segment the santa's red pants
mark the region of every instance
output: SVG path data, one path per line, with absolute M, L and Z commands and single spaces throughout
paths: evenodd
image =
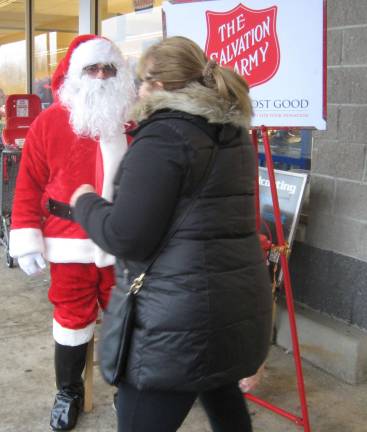
M 69 330 L 82 330 L 75 333 L 78 335 L 76 342 L 69 345 L 77 345 L 85 341 L 80 338 L 84 328 L 95 322 L 98 314 L 98 304 L 103 310 L 107 306 L 112 286 L 115 283 L 113 266 L 99 268 L 92 264 L 76 264 L 70 263 L 64 264 L 54 263 L 50 263 L 51 285 L 49 291 L 49 299 L 54 306 L 54 319 L 61 330 L 65 328 L 65 333 Z M 69 344 L 65 338 L 65 341 L 62 334 L 60 343 Z M 55 334 L 55 324 L 54 326 L 54 336 Z

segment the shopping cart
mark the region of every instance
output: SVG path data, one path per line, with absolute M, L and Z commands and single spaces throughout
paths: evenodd
M 0 214 L 1 218 L 0 235 L 0 242 L 5 249 L 6 263 L 9 267 L 13 267 L 14 263 L 13 259 L 9 253 L 9 230 L 11 219 L 11 213 L 15 184 L 21 157 L 21 150 L 15 147 L 5 146 L 1 152 L 0 161 Z
M 6 264 L 10 267 L 14 267 L 14 261 L 9 252 L 9 236 L 11 220 L 11 213 L 17 175 L 19 168 L 21 157 L 21 151 L 26 135 L 31 124 L 36 117 L 41 111 L 41 99 L 36 95 L 16 94 L 7 96 L 5 107 L 5 126 L 2 132 L 2 138 L 3 144 L 1 149 L 0 162 L 0 215 L 1 219 L 0 228 L 0 243 L 4 247 L 6 259 Z

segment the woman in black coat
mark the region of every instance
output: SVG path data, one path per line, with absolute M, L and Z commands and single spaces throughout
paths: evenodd
M 165 246 L 149 272 L 137 297 L 137 316 L 125 376 L 119 387 L 118 415 L 120 432 L 173 432 L 179 428 L 198 395 L 208 414 L 213 430 L 219 432 L 251 432 L 251 423 L 243 397 L 238 387 L 238 379 L 254 375 L 267 356 L 271 327 L 271 294 L 268 276 L 255 227 L 255 158 L 247 130 L 252 112 L 246 83 L 239 75 L 208 60 L 198 46 L 187 38 L 175 37 L 167 39 L 148 49 L 141 59 L 138 70 L 142 83 L 139 92 L 140 100 L 133 113 L 138 125 L 133 132 L 134 140 L 122 163 L 116 179 L 115 200 L 112 204 L 97 196 L 89 185 L 84 185 L 76 191 L 71 201 L 76 219 L 98 245 L 117 257 L 116 272 L 118 285 L 128 270 L 130 280 L 141 273 L 175 221 L 185 210 L 195 192 L 202 187 L 199 197 L 178 230 Z

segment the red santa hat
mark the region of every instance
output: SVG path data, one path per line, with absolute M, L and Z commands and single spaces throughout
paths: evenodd
M 83 35 L 80 35 L 73 39 L 64 58 L 59 63 L 53 75 L 51 84 L 52 92 L 56 98 L 57 92 L 63 83 L 66 76 L 80 76 L 84 67 L 94 64 L 100 63 L 107 64 L 113 64 L 118 70 L 124 66 L 124 61 L 121 52 L 115 44 L 106 38 L 90 34 Z

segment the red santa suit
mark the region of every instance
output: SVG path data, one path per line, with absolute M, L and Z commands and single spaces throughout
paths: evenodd
M 106 40 L 92 35 L 86 35 L 77 37 L 70 46 L 66 56 L 57 68 L 53 77 L 52 85 L 56 101 L 34 121 L 27 136 L 22 155 L 22 159 L 17 181 L 12 214 L 12 227 L 10 235 L 10 255 L 17 258 L 31 253 L 40 253 L 50 262 L 51 282 L 49 297 L 54 306 L 54 338 L 59 344 L 73 346 L 81 345 L 89 341 L 93 334 L 98 309 L 97 300 L 103 308 L 106 305 L 111 287 L 114 283 L 113 268 L 114 258 L 100 250 L 88 237 L 80 225 L 70 220 L 63 219 L 50 213 L 47 206 L 49 198 L 64 203 L 68 203 L 72 194 L 77 187 L 84 183 L 91 184 L 108 200 L 112 200 L 112 184 L 115 173 L 127 147 L 126 136 L 122 132 L 106 142 L 76 135 L 70 123 L 70 113 L 57 99 L 57 92 L 63 82 L 66 73 L 72 68 L 77 71 L 88 65 L 100 63 L 116 65 L 117 69 L 127 67 L 121 64 L 123 60 L 117 47 Z M 70 62 L 73 52 L 74 62 Z

